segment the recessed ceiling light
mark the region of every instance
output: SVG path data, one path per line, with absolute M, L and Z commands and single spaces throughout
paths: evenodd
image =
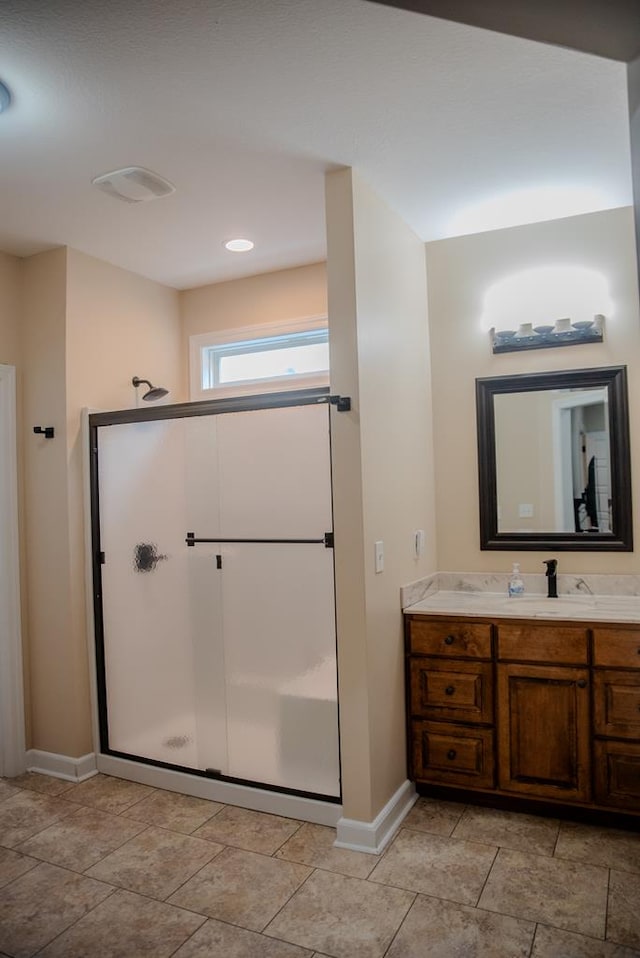
M 226 249 L 233 252 L 247 252 L 254 248 L 254 244 L 251 240 L 240 238 L 236 238 L 223 243 Z
M 0 113 L 7 109 L 11 102 L 11 94 L 7 86 L 0 80 Z

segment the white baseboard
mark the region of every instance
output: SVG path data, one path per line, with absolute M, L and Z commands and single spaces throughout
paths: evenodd
M 380 854 L 389 842 L 418 798 L 413 783 L 406 780 L 400 787 L 372 822 L 341 818 L 337 824 L 337 839 L 334 843 L 336 847 L 374 854 Z
M 201 798 L 314 823 L 335 827 L 342 813 L 342 805 L 318 799 L 313 799 L 217 780 L 108 755 L 98 754 L 96 758 L 97 768 L 100 772 L 162 789 L 179 792 Z
M 78 783 L 92 777 L 98 773 L 95 753 L 90 753 L 80 758 L 76 758 L 40 750 L 32 749 L 26 751 L 26 763 L 28 771 L 43 773 L 61 779 Z

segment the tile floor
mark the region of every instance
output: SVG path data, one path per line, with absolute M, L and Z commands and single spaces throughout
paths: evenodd
M 640 958 L 640 835 L 421 798 L 386 852 L 379 857 L 334 848 L 332 829 L 196 799 L 100 775 L 78 785 L 30 773 L 15 780 L 0 780 L 0 957 L 95 958 L 478 958 Z

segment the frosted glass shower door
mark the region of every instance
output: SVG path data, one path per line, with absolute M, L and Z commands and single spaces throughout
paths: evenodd
M 230 412 L 202 411 L 202 403 L 176 418 L 100 423 L 96 430 L 99 549 L 103 556 L 98 577 L 98 682 L 100 690 L 102 745 L 109 752 L 196 770 L 234 780 L 333 797 L 340 796 L 336 649 L 328 402 Z
M 215 430 L 207 420 L 187 418 L 108 425 L 98 429 L 100 538 L 104 561 L 102 568 L 102 607 L 105 691 L 109 750 L 186 767 L 227 770 L 224 664 L 221 631 L 221 583 L 213 549 L 186 549 L 185 531 L 193 522 L 205 522 L 217 529 L 218 517 L 217 493 L 194 476 L 216 476 Z
M 220 536 L 230 541 L 223 543 L 222 599 L 225 658 L 229 776 L 330 796 L 340 795 L 333 550 L 324 546 L 323 537 L 332 530 L 329 427 L 329 411 L 327 403 L 229 414 L 218 417 L 217 439 L 219 462 Z

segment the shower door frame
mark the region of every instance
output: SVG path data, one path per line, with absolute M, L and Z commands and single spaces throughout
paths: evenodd
M 102 600 L 102 561 L 100 519 L 98 432 L 101 427 L 140 422 L 159 421 L 299 406 L 325 404 L 329 407 L 328 416 L 330 423 L 330 405 L 329 386 L 282 392 L 105 412 L 93 412 L 88 414 L 90 519 L 93 612 L 93 651 L 95 658 L 94 670 L 97 720 L 97 755 L 123 760 L 128 768 L 138 764 L 203 779 L 212 783 L 224 783 L 257 792 L 269 792 L 320 805 L 327 804 L 335 809 L 335 813 L 308 819 L 330 824 L 337 820 L 342 800 L 342 780 L 339 774 L 339 796 L 330 796 L 228 776 L 201 769 L 169 763 L 112 749 L 108 746 L 109 736 L 106 680 L 104 623 Z M 340 722 L 338 701 L 337 706 L 338 745 L 338 766 L 340 771 Z M 337 664 L 337 627 L 334 601 L 334 620 L 336 640 L 336 668 Z M 329 428 L 329 460 L 331 469 L 331 432 Z M 332 518 L 333 514 L 333 497 L 330 489 Z M 143 780 L 150 783 L 152 778 L 142 775 Z M 172 788 L 171 783 L 159 787 Z M 334 584 L 335 588 L 335 558 L 334 554 Z M 204 794 L 202 789 L 195 789 L 200 794 Z

